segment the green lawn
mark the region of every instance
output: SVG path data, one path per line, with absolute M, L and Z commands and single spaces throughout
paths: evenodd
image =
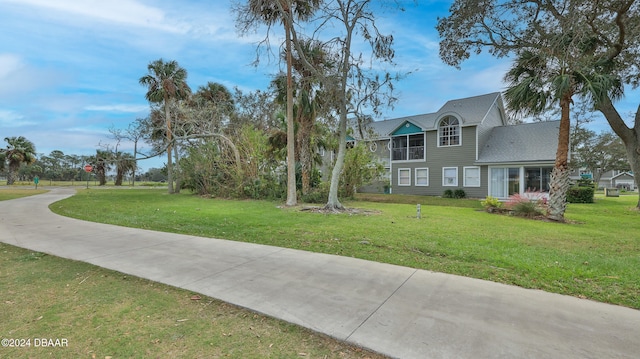
M 194 293 L 90 265 L 30 251 L 0 243 L 0 339 L 4 340 L 0 352 L 0 358 L 253 358 L 309 358 L 354 359 L 359 358 L 382 359 L 382 356 L 346 344 L 291 324 L 270 318 L 203 296 L 194 297 Z M 22 347 L 8 347 L 4 339 L 22 339 Z M 43 338 L 59 342 L 60 347 L 42 347 Z
M 0 190 L 0 201 L 7 200 L 24 197 L 47 192 L 47 190 L 38 189 L 38 190 L 34 189 L 17 187 L 5 188 Z
M 363 210 L 360 214 L 324 214 L 292 208 L 281 208 L 278 203 L 263 201 L 238 201 L 202 198 L 187 194 L 169 195 L 163 190 L 136 189 L 120 190 L 90 190 L 79 190 L 78 195 L 52 205 L 53 212 L 77 218 L 134 227 L 259 243 L 353 257 L 461 275 L 586 298 L 640 309 L 640 212 L 632 210 L 638 199 L 637 194 L 615 198 L 598 197 L 596 204 L 569 204 L 566 215 L 571 224 L 560 224 L 485 213 L 477 200 L 446 200 L 430 197 L 397 197 L 404 202 L 422 201 L 422 219 L 416 219 L 416 205 L 358 201 L 346 205 Z

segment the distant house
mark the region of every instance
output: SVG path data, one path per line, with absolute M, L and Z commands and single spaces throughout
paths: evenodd
M 597 185 L 598 188 L 614 188 L 630 190 L 636 190 L 637 188 L 635 182 L 634 174 L 632 172 L 617 170 L 612 170 L 603 173 Z M 582 178 L 594 179 L 591 171 L 582 170 L 573 170 L 570 177 L 574 180 Z
M 437 112 L 373 122 L 369 126 L 370 134 L 361 139 L 354 135 L 353 141 L 366 141 L 370 150 L 376 154 L 387 170 L 387 178 L 360 190 L 370 192 L 383 192 L 386 184 L 389 193 L 440 196 L 448 189 L 463 189 L 468 197 L 484 198 L 488 195 L 504 199 L 515 193 L 522 194 L 528 190 L 545 192 L 549 190 L 550 174 L 554 164 L 558 141 L 559 121 L 539 122 L 509 126 L 501 94 L 492 93 L 484 95 L 448 101 Z

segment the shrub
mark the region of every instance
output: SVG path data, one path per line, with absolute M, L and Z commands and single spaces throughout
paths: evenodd
M 503 204 L 504 203 L 500 202 L 497 198 L 490 196 L 486 196 L 485 200 L 481 201 L 482 206 L 488 211 L 493 211 L 494 209 L 501 208 Z
M 464 190 L 462 189 L 455 189 L 453 193 L 453 198 L 459 199 L 467 197 L 466 196 L 466 194 Z
M 328 199 L 328 195 L 329 191 L 323 188 L 327 186 L 320 186 L 322 187 L 312 189 L 311 191 L 301 196 L 301 198 L 302 202 L 307 203 L 326 203 Z
M 576 185 L 579 187 L 591 187 L 595 188 L 595 183 L 593 180 L 586 178 L 581 178 L 576 181 Z
M 330 182 L 321 182 L 319 186 L 313 188 L 307 193 L 300 196 L 300 199 L 305 203 L 327 203 L 327 199 L 329 198 L 329 194 Z
M 574 186 L 567 191 L 567 202 L 572 203 L 594 203 L 594 187 L 588 186 L 590 187 L 584 187 Z
M 462 189 L 456 189 L 454 190 L 449 189 L 445 190 L 442 196 L 444 198 L 453 198 L 458 199 L 467 197 L 466 196 L 466 192 Z
M 516 216 L 529 217 L 533 217 L 544 214 L 543 206 L 545 202 L 541 199 L 540 199 L 535 195 L 526 195 L 515 194 L 510 196 L 506 204 L 506 207 L 513 211 Z

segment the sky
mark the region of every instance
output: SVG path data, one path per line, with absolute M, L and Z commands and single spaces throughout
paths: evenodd
M 0 0 L 0 138 L 24 136 L 35 144 L 37 153 L 46 155 L 55 150 L 74 155 L 92 155 L 102 145 L 115 143 L 108 128 L 124 129 L 137 118 L 145 118 L 149 113 L 149 104 L 145 98 L 146 88 L 139 84 L 139 78 L 147 74 L 147 65 L 156 59 L 175 60 L 188 72 L 188 84 L 194 90 L 208 82 L 215 82 L 247 92 L 267 89 L 272 78 L 283 65 L 264 56 L 257 67 L 252 64 L 256 58 L 256 43 L 265 36 L 264 28 L 242 36 L 237 32 L 230 0 Z M 435 112 L 448 100 L 480 95 L 504 90 L 503 76 L 510 64 L 509 59 L 497 59 L 486 54 L 475 56 L 463 63 L 461 70 L 445 65 L 438 57 L 438 34 L 435 28 L 437 18 L 447 16 L 451 1 L 426 0 L 417 2 L 405 0 L 405 11 L 386 10 L 376 14 L 376 21 L 382 33 L 394 35 L 396 66 L 390 71 L 409 74 L 395 85 L 399 99 L 393 108 L 386 109 L 378 120 Z M 627 91 L 627 96 L 617 105 L 624 118 L 630 118 L 640 99 L 638 91 Z M 165 156 L 139 162 L 142 169 L 164 166 Z M 609 129 L 604 119 L 597 116 L 591 128 L 598 131 Z M 120 150 L 132 152 L 133 144 L 122 142 Z M 277 44 L 281 35 L 272 33 L 272 44 Z

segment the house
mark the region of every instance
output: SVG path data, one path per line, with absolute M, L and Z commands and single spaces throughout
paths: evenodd
M 370 192 L 382 192 L 385 183 L 392 194 L 428 195 L 440 196 L 447 190 L 463 189 L 468 197 L 483 198 L 488 195 L 504 199 L 515 193 L 525 194 L 526 190 L 548 192 L 551 172 L 554 164 L 558 140 L 559 121 L 540 122 L 515 125 L 510 125 L 500 92 L 448 101 L 437 112 L 373 122 L 368 125 L 368 134 L 362 138 L 354 135 L 354 141 L 367 141 L 370 151 L 375 153 L 388 171 L 386 179 L 360 190 Z
M 611 170 L 603 173 L 598 182 L 597 187 L 601 189 L 608 188 L 616 188 L 620 189 L 633 190 L 637 189 L 633 172 L 618 170 Z M 593 179 L 594 177 L 591 172 L 583 169 L 572 171 L 570 177 L 573 180 L 577 180 L 582 178 Z

